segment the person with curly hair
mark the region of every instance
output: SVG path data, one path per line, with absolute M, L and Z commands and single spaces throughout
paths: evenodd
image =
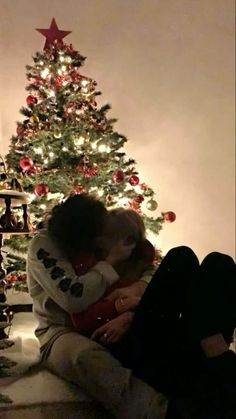
M 99 402 L 117 419 L 165 419 L 167 407 L 167 399 L 146 383 L 133 375 L 130 369 L 126 368 L 102 345 L 76 332 L 73 327 L 71 320 L 71 313 L 82 312 L 103 296 L 107 289 L 117 282 L 120 277 L 113 267 L 129 258 L 135 246 L 135 243 L 126 243 L 122 240 L 115 240 L 105 257 L 100 252 L 100 248 L 98 244 L 106 229 L 109 217 L 107 211 L 101 202 L 90 196 L 82 194 L 70 197 L 60 204 L 53 208 L 51 215 L 45 225 L 32 240 L 28 251 L 27 264 L 27 274 L 29 291 L 33 301 L 33 311 L 38 323 L 36 334 L 39 341 L 42 361 L 46 367 L 59 376 L 81 387 L 94 399 Z M 83 253 L 95 255 L 97 260 L 85 273 L 78 275 L 73 268 L 76 258 Z

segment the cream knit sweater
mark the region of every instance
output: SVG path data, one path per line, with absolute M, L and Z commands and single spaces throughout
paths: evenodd
M 35 333 L 40 343 L 41 347 L 45 346 L 48 342 L 63 333 L 72 329 L 69 313 L 73 313 L 83 311 L 90 305 L 98 300 L 112 284 L 118 280 L 118 275 L 112 266 L 103 260 L 99 262 L 85 274 L 78 277 L 75 272 L 71 264 L 62 254 L 56 245 L 50 238 L 46 230 L 41 230 L 31 241 L 28 252 L 27 265 L 27 277 L 29 292 L 33 300 L 33 310 L 38 323 Z

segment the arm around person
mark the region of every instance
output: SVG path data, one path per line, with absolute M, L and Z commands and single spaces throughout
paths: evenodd
M 27 263 L 28 277 L 30 277 L 29 290 L 32 297 L 38 292 L 40 292 L 40 288 L 44 290 L 51 299 L 66 312 L 71 313 L 83 311 L 89 306 L 103 296 L 105 292 L 112 284 L 118 280 L 118 275 L 110 263 L 106 261 L 100 261 L 84 275 L 77 276 L 70 262 L 59 250 L 55 242 L 50 239 L 46 230 L 42 231 L 33 238 L 29 249 Z

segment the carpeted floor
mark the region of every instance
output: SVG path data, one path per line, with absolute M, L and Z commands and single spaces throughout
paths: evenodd
M 112 419 L 101 407 L 92 404 L 83 402 L 85 403 L 80 403 L 79 408 L 77 403 L 56 403 L 47 405 L 37 406 L 33 406 L 20 408 L 16 408 L 12 410 L 2 411 L 0 409 L 0 415 L 1 419 Z
M 45 369 L 38 365 L 39 357 L 39 348 L 38 343 L 34 335 L 34 331 L 36 324 L 32 313 L 17 313 L 14 317 L 12 327 L 10 333 L 10 339 L 16 344 L 0 352 L 0 356 L 16 363 L 4 369 L 8 376 L 0 378 L 0 394 L 9 399 L 0 403 L 0 419 L 6 419 L 79 419 L 111 419 L 109 415 L 99 406 L 92 402 L 90 398 L 81 390 L 76 386 L 66 382 Z

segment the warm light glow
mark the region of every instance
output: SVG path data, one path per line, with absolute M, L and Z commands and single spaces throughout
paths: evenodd
M 36 198 L 35 194 L 32 193 L 31 195 L 29 192 L 28 197 L 28 202 L 30 203 Z
M 63 194 L 58 192 L 56 193 L 47 192 L 49 193 L 47 194 L 46 198 L 48 201 L 52 200 L 56 200 L 60 201 L 62 200 L 64 196 Z
M 50 158 L 54 157 L 54 153 L 53 152 L 49 152 L 49 156 Z
M 111 150 L 109 146 L 108 145 L 104 143 L 100 143 L 98 146 L 98 151 L 101 153 L 109 153 Z
M 124 206 L 128 204 L 129 203 L 129 199 L 126 197 L 122 197 L 124 198 L 118 199 L 117 204 L 119 206 Z
M 98 151 L 102 153 L 108 152 L 107 151 L 107 146 L 104 144 L 100 144 L 98 147 Z
M 98 189 L 97 192 L 98 196 L 101 197 L 104 195 L 104 191 L 102 189 Z
M 36 148 L 35 148 L 34 152 L 35 150 L 35 154 L 43 155 L 43 149 L 40 147 Z
M 48 95 L 50 97 L 54 97 L 55 96 L 55 92 L 53 90 L 49 90 Z
M 65 62 L 70 63 L 72 62 L 72 58 L 70 56 L 66 56 L 68 57 L 65 57 Z
M 98 187 L 91 187 L 90 190 L 90 192 L 94 192 L 99 196 L 97 197 L 102 197 L 104 193 L 105 192 L 101 189 L 96 188 Z
M 42 78 L 46 78 L 49 74 L 49 70 L 50 69 L 46 68 L 45 69 L 41 71 L 41 76 Z
M 84 144 L 85 140 L 86 139 L 82 136 L 79 137 L 74 139 L 74 144 L 76 147 Z
M 75 115 L 80 115 L 84 113 L 84 112 L 83 108 L 79 109 L 76 109 L 75 113 L 77 114 Z
M 85 79 L 81 81 L 81 85 L 84 87 L 86 87 L 89 83 L 89 81 Z

